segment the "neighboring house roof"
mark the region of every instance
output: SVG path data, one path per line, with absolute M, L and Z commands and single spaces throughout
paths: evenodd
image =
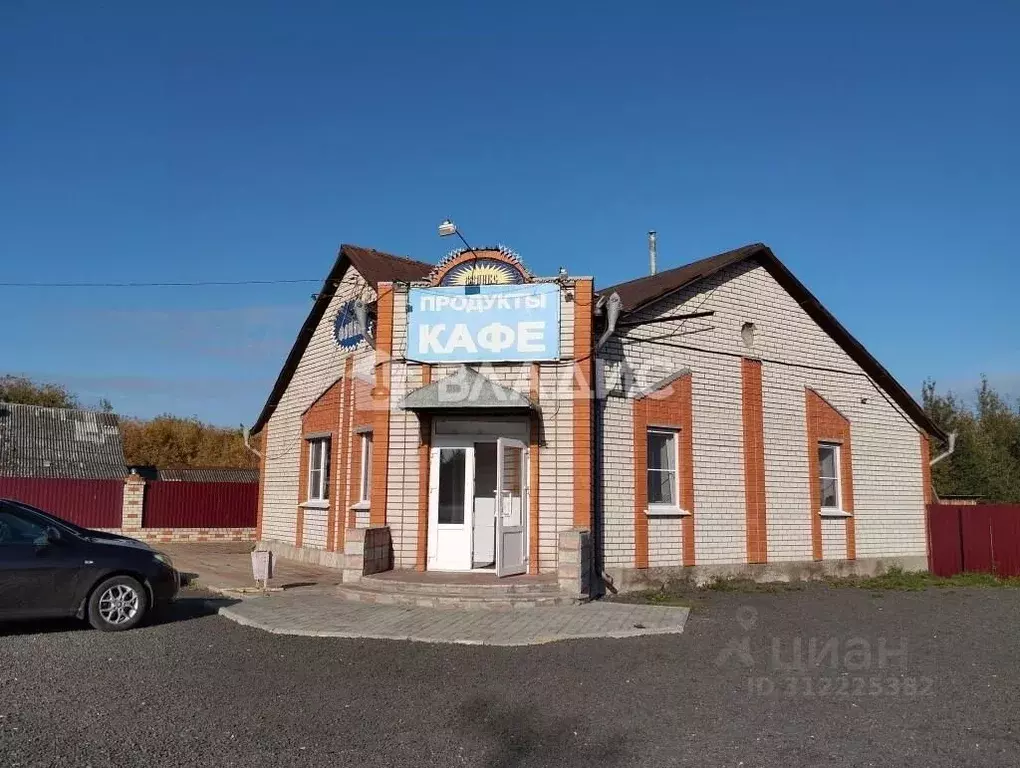
M 192 482 L 241 483 L 259 483 L 259 469 L 250 468 L 192 467 L 194 468 L 173 468 L 157 470 L 157 479 L 163 481 Z
M 394 281 L 409 282 L 426 278 L 435 265 L 354 245 L 342 244 L 331 271 L 327 276 L 311 310 L 300 330 L 269 396 L 259 416 L 251 429 L 252 433 L 257 433 L 265 426 L 287 388 L 303 354 L 348 268 L 353 266 L 374 289 L 379 282 Z
M 118 418 L 113 414 L 74 409 L 51 408 L 0 402 L 0 476 L 90 479 L 119 478 L 127 474 Z
M 715 274 L 726 267 L 746 261 L 753 261 L 764 267 L 772 276 L 801 306 L 807 313 L 915 422 L 929 434 L 942 440 L 947 437 L 944 431 L 935 424 L 914 399 L 876 359 L 839 322 L 775 255 L 770 248 L 761 243 L 754 243 L 682 266 L 597 290 L 597 295 L 608 296 L 616 291 L 623 303 L 623 315 L 630 314 Z

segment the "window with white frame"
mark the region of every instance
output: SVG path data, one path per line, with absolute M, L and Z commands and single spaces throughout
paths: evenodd
M 830 443 L 820 443 L 818 447 L 818 459 L 821 507 L 822 512 L 842 512 L 842 505 L 840 481 L 840 445 Z
M 647 496 L 650 509 L 659 508 L 679 509 L 679 489 L 678 472 L 679 460 L 677 432 L 673 430 L 655 428 L 647 430 Z
M 308 440 L 309 457 L 308 462 L 308 493 L 307 497 L 309 501 L 329 501 L 330 449 L 330 439 L 326 437 Z
M 371 489 L 372 432 L 366 432 L 361 434 L 360 438 L 361 442 L 360 448 L 361 452 L 361 475 L 359 479 L 359 501 L 363 503 L 369 502 Z

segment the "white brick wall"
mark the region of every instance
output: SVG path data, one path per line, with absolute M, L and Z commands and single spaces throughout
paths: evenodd
M 731 267 L 641 313 L 647 318 L 706 310 L 716 312 L 711 317 L 632 329 L 614 336 L 604 349 L 606 386 L 619 390 L 622 376 L 638 390 L 680 369 L 690 369 L 693 377 L 693 414 L 696 564 L 746 563 L 746 546 L 740 357 L 757 355 L 763 359 L 763 392 L 769 561 L 808 560 L 812 558 L 804 388 L 810 385 L 851 420 L 857 557 L 916 556 L 925 554 L 923 490 L 918 430 L 875 386 L 861 369 L 759 265 L 744 264 Z M 608 398 L 605 501 L 606 562 L 613 566 L 633 563 L 633 439 L 628 400 Z M 678 565 L 682 546 L 679 520 L 652 518 L 649 527 L 649 565 Z M 846 557 L 844 521 L 823 521 L 823 552 L 826 560 Z M 746 321 L 756 325 L 754 349 L 745 348 L 740 331 Z M 637 341 L 673 333 L 661 341 L 695 348 L 685 349 Z
M 633 400 L 611 396 L 605 400 L 603 458 L 603 464 L 607 480 L 604 484 L 604 505 L 606 512 L 604 523 L 604 558 L 607 566 L 634 567 L 634 523 L 633 508 L 635 491 L 634 486 Z
M 539 454 L 540 501 L 539 506 L 539 562 L 541 571 L 551 571 L 556 569 L 559 532 L 573 527 L 573 500 L 572 363 L 568 361 L 540 363 L 540 399 L 543 424 Z M 387 520 L 391 528 L 396 566 L 402 568 L 414 567 L 417 547 L 419 422 L 415 414 L 400 410 L 400 403 L 408 392 L 421 385 L 421 366 L 403 361 L 406 351 L 406 286 L 398 286 L 394 302 L 394 362 L 391 368 L 391 401 Z M 499 363 L 478 365 L 479 374 L 528 396 L 531 383 L 530 364 Z M 573 303 L 561 300 L 561 357 L 573 357 Z M 460 365 L 437 365 L 432 368 L 432 382 L 454 375 Z
M 374 299 L 374 291 L 355 270 L 350 269 L 344 277 L 311 339 L 280 402 L 268 422 L 263 509 L 262 538 L 291 544 L 295 542 L 301 450 L 301 415 L 314 401 L 343 374 L 345 358 L 352 352 L 340 349 L 333 339 L 333 323 L 339 306 L 348 300 L 360 297 L 367 302 Z M 304 546 L 325 548 L 326 512 L 308 508 L 305 513 Z M 371 348 L 363 342 L 354 352 L 357 358 L 374 356 Z

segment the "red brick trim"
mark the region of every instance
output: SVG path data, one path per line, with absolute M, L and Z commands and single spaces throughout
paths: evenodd
M 427 548 L 429 505 L 429 492 L 431 445 L 431 435 L 432 427 L 431 416 L 424 414 L 419 414 L 419 425 L 420 433 L 418 454 L 419 462 L 419 480 L 416 554 L 415 567 L 417 571 L 425 571 L 427 567 Z M 424 363 L 421 367 L 421 385 L 425 386 L 431 383 L 432 366 Z
M 934 491 L 931 476 L 930 453 L 930 439 L 926 434 L 920 433 L 920 452 L 923 487 L 922 491 L 924 506 L 923 512 L 925 525 L 926 549 L 929 571 L 932 567 L 931 538 L 928 505 L 933 504 Z
M 634 476 L 635 498 L 634 514 L 635 552 L 635 568 L 649 568 L 649 533 L 647 487 L 647 430 L 649 426 L 660 426 L 677 430 L 680 450 L 679 485 L 681 508 L 690 513 L 682 519 L 682 561 L 684 566 L 693 566 L 695 562 L 695 522 L 693 420 L 693 377 L 687 373 L 658 390 L 633 400 Z
M 593 491 L 592 480 L 592 419 L 593 305 L 593 281 L 589 279 L 578 279 L 574 285 L 574 326 L 573 333 L 574 387 L 573 410 L 573 464 L 574 482 L 573 525 L 578 528 L 590 529 L 592 524 Z
M 295 547 L 301 548 L 303 544 L 304 522 L 304 509 L 303 505 L 307 500 L 309 448 L 303 435 L 299 440 L 299 487 L 298 506 L 296 512 L 294 542 Z
M 823 560 L 820 479 L 817 455 L 817 449 L 820 442 L 840 443 L 840 458 L 841 493 L 843 510 L 851 515 L 845 519 L 847 560 L 856 560 L 856 550 L 853 487 L 851 427 L 849 420 L 812 389 L 806 388 L 805 394 L 810 495 L 812 554 L 815 561 Z
M 688 457 L 680 468 L 680 481 L 681 505 L 690 514 L 682 519 L 683 551 L 683 566 L 695 566 L 695 533 L 694 528 L 695 516 L 693 445 L 693 378 L 689 375 L 681 378 L 675 383 L 679 390 L 681 417 L 680 447 L 682 456 Z
M 394 286 L 392 282 L 379 282 L 378 287 L 376 338 L 375 384 L 372 393 L 372 401 L 374 414 L 371 490 L 370 525 L 374 527 L 386 525 L 390 408 L 390 381 L 393 334 Z
M 923 487 L 923 497 L 925 505 L 933 503 L 933 488 L 931 476 L 930 455 L 930 440 L 928 436 L 922 433 L 920 436 L 920 450 L 921 454 Z
M 374 415 L 372 409 L 372 389 L 366 381 L 354 376 L 352 380 L 352 397 L 353 401 L 350 443 L 350 466 L 348 508 L 348 528 L 356 527 L 357 515 L 356 510 L 351 507 L 360 500 L 360 484 L 362 459 L 361 434 L 354 431 L 359 428 L 370 427 L 374 428 Z M 370 487 L 370 496 L 374 490 Z M 373 463 L 375 459 L 373 446 Z
M 331 505 L 330 514 L 330 539 L 326 548 L 330 551 L 343 550 L 346 534 L 345 522 L 349 481 L 351 434 L 351 406 L 353 387 L 352 377 L 353 365 L 353 358 L 349 356 L 345 359 L 342 383 L 339 429 L 337 437 L 337 461 L 335 473 L 336 478 L 334 495 L 336 500 L 335 505 Z
M 260 450 L 261 448 L 259 482 L 260 484 L 259 491 L 257 517 L 257 525 L 255 533 L 255 540 L 260 541 L 262 537 L 263 526 L 264 500 L 266 489 L 266 468 L 269 445 L 268 438 L 268 431 L 269 427 L 267 422 L 260 435 Z
M 530 420 L 529 453 L 529 574 L 539 574 L 539 539 L 540 511 L 539 507 L 540 471 L 539 459 L 540 423 L 538 415 L 533 413 Z M 530 370 L 529 395 L 533 403 L 538 403 L 540 395 L 540 366 L 536 363 L 531 363 Z
M 760 361 L 744 358 L 741 363 L 743 440 L 747 563 L 759 564 L 767 562 L 767 525 L 762 378 L 762 365 Z
M 308 435 L 328 435 L 330 439 L 330 469 L 331 475 L 328 479 L 330 490 L 328 504 L 326 549 L 331 547 L 331 534 L 337 503 L 335 488 L 335 479 L 340 473 L 340 427 L 342 392 L 344 379 L 340 378 L 324 391 L 302 415 L 302 428 L 299 491 L 299 504 L 307 502 L 308 476 Z M 295 535 L 295 546 L 299 547 L 303 545 L 305 509 L 299 505 Z

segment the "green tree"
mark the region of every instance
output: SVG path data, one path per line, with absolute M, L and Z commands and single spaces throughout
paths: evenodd
M 38 383 L 24 377 L 9 375 L 5 375 L 0 378 L 0 402 L 62 408 L 75 408 L 79 406 L 78 398 L 65 387 L 54 383 Z
M 983 376 L 971 406 L 952 392 L 940 394 L 931 380 L 925 382 L 922 389 L 922 402 L 926 411 L 945 431 L 958 433 L 954 454 L 933 467 L 933 481 L 937 493 L 945 495 L 978 495 L 989 502 L 1020 502 L 1020 405 L 994 390 Z

